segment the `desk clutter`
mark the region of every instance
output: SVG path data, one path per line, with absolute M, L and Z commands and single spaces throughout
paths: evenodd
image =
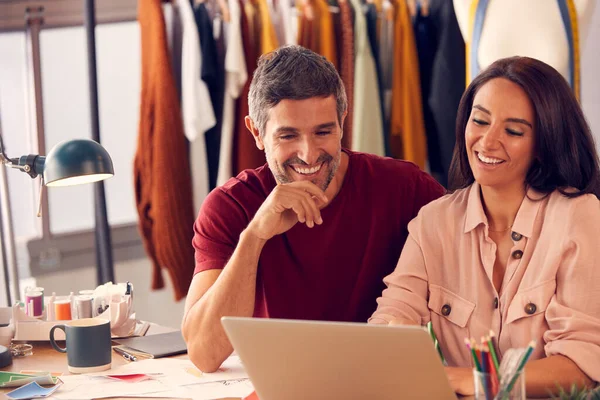
M 18 341 L 49 341 L 49 333 L 53 326 L 60 324 L 67 324 L 72 321 L 80 319 L 96 317 L 109 320 L 112 337 L 129 337 L 140 333 L 143 327 L 137 326 L 133 303 L 133 286 L 130 282 L 114 284 L 110 282 L 93 289 L 79 290 L 76 295 L 73 291 L 67 295 L 58 295 L 54 292 L 49 294 L 41 287 L 26 288 L 24 292 L 24 300 L 15 303 L 12 307 L 12 321 L 14 332 L 12 339 Z M 64 334 L 60 330 L 56 334 L 56 340 L 65 340 Z
M 53 394 L 63 383 L 59 378 L 57 374 L 53 374 L 45 371 L 21 371 L 21 373 L 17 373 L 0 371 L 0 388 L 16 388 L 5 395 L 12 400 L 21 400 L 37 398 L 44 398 Z
M 78 400 L 101 399 L 119 397 L 134 397 L 205 400 L 231 398 L 240 399 L 252 392 L 254 388 L 238 356 L 232 354 L 218 370 L 212 373 L 204 373 L 197 369 L 190 360 L 181 358 L 137 359 L 139 361 L 116 366 L 113 360 L 113 367 L 106 371 L 73 375 L 40 371 L 0 372 L 0 389 L 9 388 L 14 390 L 4 393 L 9 400 L 23 400 L 33 398 L 46 398 L 54 400 Z
M 120 345 L 112 348 L 125 358 L 129 357 L 154 358 L 158 358 L 172 356 L 187 353 L 187 346 L 183 338 L 181 331 L 177 331 L 141 337 L 133 337 L 113 340 Z
M 226 397 L 242 397 L 252 392 L 253 388 L 239 358 L 234 355 L 229 357 L 215 373 L 203 373 L 194 366 L 190 360 L 166 358 L 160 359 L 148 359 L 130 363 L 101 373 L 61 376 L 63 383 L 57 391 L 52 394 L 52 399 L 65 400 L 98 399 L 118 396 L 135 397 L 141 396 L 150 397 L 188 398 L 196 400 L 215 399 Z
M 41 385 L 55 385 L 60 382 L 58 376 L 49 372 L 25 371 L 22 373 L 17 373 L 0 371 L 0 387 L 4 388 L 11 387 L 19 387 L 32 382 L 35 382 Z

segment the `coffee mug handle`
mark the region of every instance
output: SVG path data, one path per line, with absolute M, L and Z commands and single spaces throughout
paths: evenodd
M 54 336 L 54 331 L 57 329 L 61 329 L 65 334 L 66 336 L 65 325 L 56 325 L 51 328 L 49 335 L 50 337 L 50 343 L 53 348 L 57 351 L 61 352 L 62 353 L 66 353 L 67 351 L 66 347 L 64 348 L 60 347 L 56 342 Z

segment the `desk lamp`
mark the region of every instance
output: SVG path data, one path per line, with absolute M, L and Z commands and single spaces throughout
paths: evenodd
M 97 142 L 87 139 L 76 139 L 61 142 L 51 149 L 47 156 L 33 155 L 25 155 L 18 158 L 10 158 L 5 154 L 2 135 L 0 131 L 0 163 L 18 169 L 27 174 L 32 178 L 42 175 L 42 183 L 49 187 L 60 186 L 67 186 L 100 181 L 113 176 L 114 172 L 112 161 L 107 151 Z M 6 279 L 7 296 L 10 304 L 10 286 L 8 278 L 8 266 L 6 261 L 5 240 L 1 238 L 3 268 Z M 15 288 L 18 292 L 18 280 Z M 6 217 L 10 219 L 10 211 Z M 15 277 L 17 271 L 12 271 Z

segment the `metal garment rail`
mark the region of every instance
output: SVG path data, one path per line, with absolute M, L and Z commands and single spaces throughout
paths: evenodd
M 28 11 L 42 7 L 44 22 L 43 29 L 77 26 L 83 26 L 85 17 L 85 5 L 84 0 L 0 0 L 0 32 L 25 31 L 27 27 L 25 16 Z M 137 17 L 137 0 L 95 0 L 96 24 L 136 21 Z

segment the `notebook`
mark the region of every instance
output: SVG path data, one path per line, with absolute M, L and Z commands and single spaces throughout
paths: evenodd
M 182 335 L 181 330 L 167 333 L 120 339 L 115 339 L 114 341 L 119 344 L 140 352 L 152 355 L 154 358 L 158 358 L 170 356 L 187 353 L 187 347 Z

